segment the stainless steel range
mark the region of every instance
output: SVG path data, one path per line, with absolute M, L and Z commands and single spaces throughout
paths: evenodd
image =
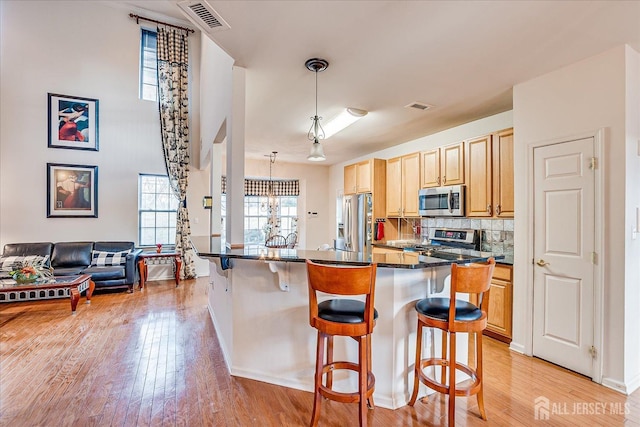
M 469 250 L 476 251 L 480 251 L 480 240 L 478 230 L 470 229 L 432 228 L 429 231 L 429 244 L 417 244 L 405 249 L 417 251 L 422 255 L 446 259 L 462 259 L 467 257 Z

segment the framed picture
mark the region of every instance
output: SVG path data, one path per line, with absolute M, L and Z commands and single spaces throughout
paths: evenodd
M 98 217 L 98 166 L 91 166 L 47 163 L 47 217 Z
M 98 99 L 84 98 L 48 93 L 48 147 L 98 151 Z

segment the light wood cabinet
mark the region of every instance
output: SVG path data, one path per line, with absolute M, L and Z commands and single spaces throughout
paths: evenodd
M 492 196 L 495 216 L 500 217 L 514 217 L 514 133 L 512 128 L 493 134 L 492 140 L 493 148 L 493 154 L 492 158 L 493 162 L 493 192 Z
M 512 298 L 513 294 L 512 273 L 512 266 L 496 264 L 491 283 L 489 302 L 489 306 L 487 316 L 487 327 L 484 334 L 505 342 L 511 342 L 512 338 Z
M 368 193 L 373 191 L 374 181 L 374 173 L 375 161 L 384 162 L 384 160 L 378 159 L 371 159 L 349 165 L 344 167 L 344 194 Z
M 503 131 L 473 139 L 466 142 L 466 181 L 467 185 L 466 196 L 466 212 L 468 217 L 513 217 L 514 213 L 513 178 L 513 129 L 508 129 Z
M 457 185 L 464 184 L 464 142 L 441 147 L 441 165 L 442 185 Z
M 344 194 L 346 195 L 351 194 L 355 194 L 357 186 L 356 185 L 357 177 L 356 179 L 357 174 L 356 169 L 357 164 L 353 164 L 344 167 Z
M 344 167 L 344 194 L 368 193 L 372 193 L 372 208 L 373 220 L 371 223 L 371 235 L 375 237 L 375 219 L 385 217 L 386 203 L 386 161 L 382 159 L 377 159 L 373 158 L 371 159 L 348 165 Z
M 389 159 L 388 158 L 386 166 L 386 188 L 387 192 L 386 201 L 386 217 L 400 217 L 402 213 L 402 201 L 401 190 L 402 184 L 401 157 Z
M 408 217 L 415 217 L 419 216 L 418 210 L 418 199 L 420 168 L 420 153 L 416 152 L 402 157 L 402 202 L 403 216 Z
M 387 217 L 418 217 L 418 197 L 420 170 L 420 153 L 416 153 L 411 154 L 387 160 L 387 209 L 386 211 Z
M 421 152 L 421 161 L 420 184 L 420 188 L 428 188 L 449 185 L 456 185 L 463 184 L 465 179 L 464 170 L 464 142 L 458 143 Z

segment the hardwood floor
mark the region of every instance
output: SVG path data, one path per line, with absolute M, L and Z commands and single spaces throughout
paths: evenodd
M 313 400 L 310 393 L 229 376 L 206 306 L 207 277 L 184 282 L 176 289 L 173 281 L 150 282 L 142 293 L 95 293 L 89 306 L 81 298 L 76 316 L 71 316 L 69 300 L 0 304 L 0 426 L 308 426 Z M 489 421 L 479 419 L 475 398 L 457 398 L 456 421 L 460 426 L 529 426 L 534 425 L 583 426 L 640 426 L 640 390 L 628 397 L 596 384 L 581 376 L 542 361 L 510 352 L 505 344 L 485 338 L 485 405 Z M 406 406 L 394 411 L 378 408 L 369 412 L 370 426 L 403 426 L 446 425 L 446 398 L 437 395 L 426 403 L 418 402 L 414 409 Z M 323 401 L 320 426 L 357 426 L 357 405 Z M 544 421 L 534 419 L 534 404 L 539 397 L 548 399 L 549 420 Z

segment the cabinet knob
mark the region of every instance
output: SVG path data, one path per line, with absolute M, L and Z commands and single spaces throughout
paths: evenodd
M 437 184 L 440 185 L 440 177 L 437 177 Z
M 501 205 L 497 205 L 496 208 L 496 214 L 499 215 L 501 214 Z
M 446 176 L 443 176 L 443 184 L 446 184 Z
M 487 207 L 487 211 L 488 215 L 491 215 L 492 213 L 491 204 L 488 204 Z

